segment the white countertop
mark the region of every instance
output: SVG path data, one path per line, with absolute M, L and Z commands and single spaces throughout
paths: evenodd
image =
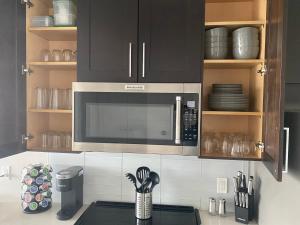
M 56 214 L 59 209 L 59 204 L 54 204 L 51 209 L 45 212 L 38 214 L 26 214 L 22 212 L 21 207 L 19 203 L 13 204 L 15 203 L 0 203 L 0 224 L 3 225 L 44 225 L 42 224 L 51 225 L 73 225 L 88 206 L 83 206 L 80 210 L 72 219 L 65 221 L 60 221 L 56 219 Z M 206 211 L 200 211 L 200 215 L 202 223 L 202 225 L 232 225 L 241 224 L 234 221 L 234 214 L 229 214 L 225 217 L 214 216 L 210 216 Z

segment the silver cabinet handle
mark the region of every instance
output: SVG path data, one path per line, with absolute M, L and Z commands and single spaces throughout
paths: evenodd
M 143 50 L 142 57 L 143 55 L 142 69 L 142 77 L 145 78 L 145 54 L 146 48 L 145 50 L 146 46 L 145 42 L 143 42 Z
M 286 152 L 284 153 L 286 153 L 285 158 L 285 167 L 283 171 L 283 173 L 288 173 L 289 157 L 289 143 L 290 131 L 289 127 L 285 127 L 284 130 L 286 133 L 286 144 L 285 148 Z
M 175 144 L 181 144 L 181 107 L 182 97 L 180 96 L 176 96 L 176 121 L 175 140 Z
M 132 44 L 130 41 L 129 46 L 129 76 L 131 79 L 132 75 Z

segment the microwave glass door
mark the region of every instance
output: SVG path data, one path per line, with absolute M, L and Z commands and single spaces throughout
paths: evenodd
M 74 136 L 75 142 L 108 143 L 150 144 L 159 145 L 175 145 L 176 119 L 176 97 L 183 94 L 139 93 L 122 93 L 88 92 L 75 92 L 74 98 L 75 102 L 74 119 L 75 117 L 74 132 Z

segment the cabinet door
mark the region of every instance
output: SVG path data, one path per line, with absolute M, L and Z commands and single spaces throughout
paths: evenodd
M 25 109 L 26 103 L 25 93 L 26 87 L 26 77 L 21 75 L 21 65 L 25 63 L 25 48 L 26 44 L 25 37 L 25 6 L 21 4 L 21 1 L 17 0 L 13 0 L 9 1 L 1 1 L 2 3 L 0 9 L 0 69 L 0 106 L 0 158 L 15 154 L 25 150 L 25 145 L 22 144 L 22 134 L 25 134 L 26 130 L 26 113 Z
M 137 71 L 137 39 L 138 17 L 138 0 L 78 0 L 78 81 L 83 82 L 135 82 Z
M 284 95 L 284 65 L 283 61 L 284 57 L 285 42 L 284 29 L 284 22 L 285 6 L 283 0 L 268 0 L 268 20 L 266 48 L 266 59 L 267 73 L 265 77 L 265 103 L 264 108 L 265 112 L 264 117 L 264 129 L 263 135 L 265 147 L 264 156 L 264 163 L 277 180 L 282 181 L 282 159 L 283 137 L 283 127 Z
M 300 6 L 300 1 L 298 0 L 288 0 L 287 27 L 286 34 L 287 32 L 286 51 L 286 70 L 285 77 L 286 83 L 300 83 L 299 67 L 300 49 L 300 16 L 299 12 Z
M 203 61 L 204 19 L 204 0 L 140 0 L 139 7 L 139 78 L 139 82 L 149 82 L 156 83 L 161 82 L 178 83 L 201 82 L 202 78 Z

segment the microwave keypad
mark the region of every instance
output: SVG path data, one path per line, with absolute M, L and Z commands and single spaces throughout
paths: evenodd
M 198 110 L 194 108 L 185 107 L 184 111 L 183 126 L 184 124 L 183 137 L 184 141 L 194 145 L 195 144 L 197 144 L 198 136 Z

